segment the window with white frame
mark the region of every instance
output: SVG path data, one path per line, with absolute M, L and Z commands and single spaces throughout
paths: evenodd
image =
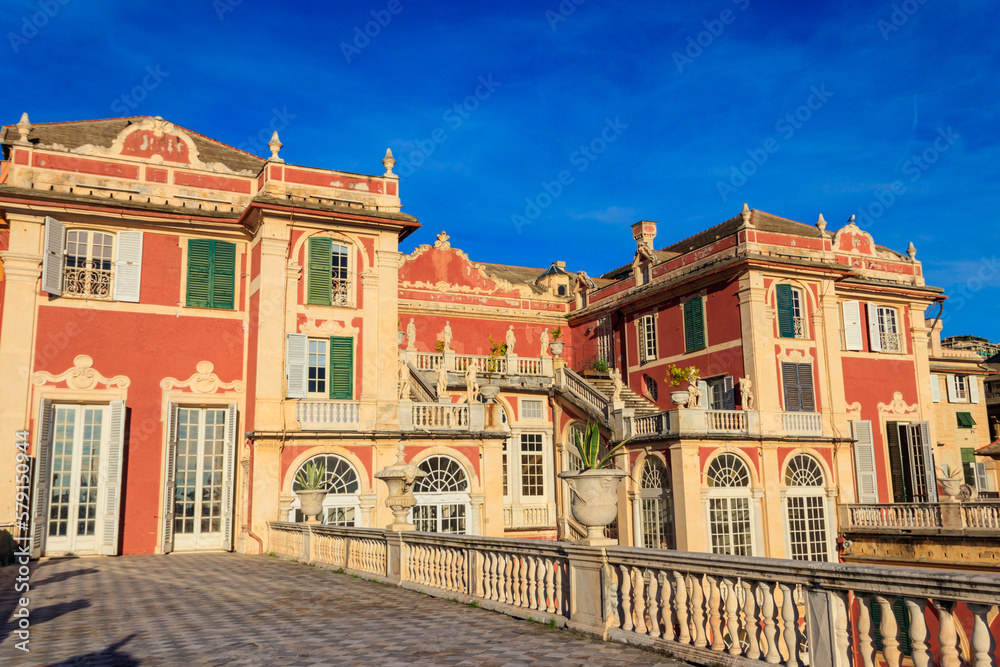
M 328 237 L 314 237 L 309 239 L 307 253 L 307 286 L 306 299 L 308 304 L 346 306 L 351 304 L 352 283 L 350 271 L 350 246 L 336 242 Z
M 468 477 L 463 467 L 453 458 L 443 455 L 434 455 L 421 462 L 417 467 L 427 474 L 416 482 L 412 491 L 418 503 L 412 510 L 413 521 L 418 531 L 463 534 L 468 532 L 467 519 L 470 512 L 470 502 Z
M 830 543 L 829 524 L 827 516 L 827 500 L 824 485 L 824 474 L 818 462 L 811 455 L 799 454 L 792 457 L 787 466 L 785 474 L 786 498 L 786 533 L 790 549 L 790 557 L 795 560 L 830 561 Z
M 523 420 L 539 421 L 544 418 L 544 404 L 542 400 L 530 399 L 521 399 L 521 416 Z
M 668 469 L 658 456 L 649 455 L 644 462 L 640 478 L 639 500 L 641 516 L 641 543 L 645 548 L 675 549 L 673 508 Z
M 895 308 L 879 306 L 876 310 L 877 314 L 877 325 L 882 351 L 888 353 L 900 353 L 904 352 L 900 333 L 899 333 L 897 312 Z
M 323 512 L 320 519 L 323 524 L 335 526 L 354 527 L 361 516 L 360 509 L 360 486 L 358 474 L 353 465 L 341 456 L 330 454 L 314 456 L 303 462 L 297 469 L 293 478 L 292 491 L 301 490 L 298 481 L 299 473 L 304 471 L 308 464 L 315 464 L 323 468 L 322 488 L 328 492 L 323 501 Z M 303 521 L 298 496 L 291 503 L 291 521 Z
M 708 519 L 712 553 L 749 556 L 753 556 L 753 515 L 751 505 L 750 474 L 746 465 L 736 454 L 724 453 L 716 457 L 709 466 L 706 477 L 708 489 Z
M 656 328 L 656 321 L 655 314 L 651 313 L 642 316 L 639 320 L 639 341 L 640 363 L 645 363 L 657 359 Z
M 962 375 L 954 375 L 955 397 L 959 402 L 968 402 L 969 398 L 969 393 L 968 389 L 969 385 L 968 380 L 968 376 Z
M 613 334 L 610 317 L 604 316 L 597 321 L 595 337 L 597 344 L 597 357 L 596 361 L 604 361 L 609 368 L 615 366 L 614 357 L 614 347 Z
M 801 290 L 788 284 L 778 284 L 776 288 L 777 308 L 779 335 L 784 338 L 806 338 L 806 330 L 803 306 L 803 296 Z
M 520 491 L 522 496 L 537 497 L 544 496 L 545 492 L 543 437 L 542 433 L 520 433 L 520 459 L 521 487 Z
M 329 363 L 328 355 L 329 345 L 329 339 L 308 339 L 307 380 L 307 396 L 311 398 L 326 398 L 328 394 L 327 376 Z
M 139 231 L 123 231 L 115 233 L 85 228 L 67 229 L 64 224 L 48 216 L 45 220 L 42 290 L 54 296 L 74 296 L 92 299 L 138 302 L 141 277 L 142 239 L 144 234 Z

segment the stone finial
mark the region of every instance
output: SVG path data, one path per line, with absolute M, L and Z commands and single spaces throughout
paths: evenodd
M 744 203 L 741 213 L 741 216 L 744 224 L 751 227 L 751 211 L 749 208 L 747 203 Z
M 437 235 L 436 240 L 433 245 L 434 248 L 441 249 L 446 249 L 450 248 L 450 238 L 445 231 L 443 231 Z
M 383 177 L 398 177 L 392 170 L 396 162 L 394 158 L 392 153 L 391 148 L 387 148 L 385 155 L 382 162 L 385 167 L 386 171 Z
M 824 217 L 820 212 L 816 225 L 820 232 L 825 232 L 826 226 L 827 226 L 827 222 Z
M 915 260 L 915 257 L 917 253 L 917 250 L 913 242 L 911 241 L 908 246 L 907 253 L 911 261 Z
M 271 151 L 272 154 L 268 161 L 273 162 L 284 162 L 284 160 L 279 157 L 279 152 L 283 145 L 279 138 L 278 132 L 274 131 L 270 140 L 267 145 Z
M 28 114 L 28 113 L 24 111 L 19 122 L 16 126 L 18 128 L 19 138 L 17 143 L 22 144 L 28 144 L 28 137 L 32 129 Z

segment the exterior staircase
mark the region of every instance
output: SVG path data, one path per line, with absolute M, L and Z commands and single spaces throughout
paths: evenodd
M 626 386 L 621 390 L 621 398 L 624 403 L 626 408 L 632 408 L 636 417 L 656 413 L 662 411 L 656 405 L 640 395 L 634 392 Z M 610 400 L 614 393 L 614 382 L 609 378 L 599 378 L 591 377 L 586 379 L 596 388 Z

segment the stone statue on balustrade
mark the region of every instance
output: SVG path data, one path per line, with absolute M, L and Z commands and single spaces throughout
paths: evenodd
M 452 334 L 452 330 L 450 326 L 450 322 L 446 321 L 446 324 L 441 334 L 441 338 L 443 343 L 443 352 L 452 352 L 451 345 L 453 336 Z
M 507 350 L 506 351 L 507 355 L 514 355 L 514 348 L 516 341 L 513 325 L 510 325 L 506 333 L 506 337 L 505 341 L 507 346 Z
M 436 389 L 438 398 L 440 399 L 447 396 L 448 374 L 443 358 L 438 367 L 438 375 Z
M 752 381 L 748 378 L 741 378 L 739 381 L 739 387 L 741 394 L 741 403 L 743 410 L 748 411 L 754 410 L 754 396 L 752 392 Z
M 416 328 L 414 318 L 411 318 L 406 328 L 407 350 L 416 350 Z
M 410 371 L 407 362 L 403 359 L 399 359 L 398 364 L 398 399 L 402 401 L 410 401 Z
M 702 408 L 702 391 L 698 384 L 697 377 L 691 381 L 688 388 L 689 394 L 689 398 L 686 407 L 689 408 L 695 408 L 699 409 Z
M 480 386 L 477 379 L 477 373 L 475 363 L 470 363 L 467 368 L 465 378 L 467 397 L 467 403 L 471 404 L 477 400 L 480 392 Z
M 624 387 L 621 373 L 617 368 L 612 368 L 609 373 L 611 379 L 613 383 L 613 391 L 612 400 L 615 402 L 621 401 L 621 394 Z
M 543 358 L 549 356 L 549 352 L 550 336 L 549 331 L 546 327 L 542 332 L 540 336 L 540 341 L 541 345 L 540 356 Z

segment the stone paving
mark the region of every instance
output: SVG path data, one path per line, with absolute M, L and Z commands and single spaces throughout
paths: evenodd
M 600 665 L 604 666 L 659 665 L 678 667 L 683 664 L 631 647 L 597 641 L 484 610 L 271 557 L 219 553 L 46 560 L 35 565 L 30 584 L 30 655 L 16 650 L 11 616 L 17 595 L 9 582 L 0 593 L 0 665 L 226 665 L 339 666 L 360 665 Z

